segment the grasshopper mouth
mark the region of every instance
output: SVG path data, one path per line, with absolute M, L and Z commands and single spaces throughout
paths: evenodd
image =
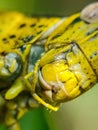
M 46 64 L 41 70 L 40 72 L 39 70 L 39 82 L 46 97 L 50 100 L 59 102 L 63 102 L 67 100 L 71 99 L 71 92 L 75 89 L 73 88 L 77 87 L 77 80 L 74 75 L 69 69 L 68 71 L 68 67 L 66 63 L 65 64 L 65 60 L 58 60 L 60 61 L 55 61 L 52 63 Z

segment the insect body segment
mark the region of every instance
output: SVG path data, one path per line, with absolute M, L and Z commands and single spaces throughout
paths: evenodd
M 5 119 L 0 120 L 1 121 L 5 120 L 7 127 L 8 125 L 8 130 L 13 129 L 11 130 L 16 130 L 20 129 L 18 125 L 17 120 L 29 109 L 38 107 L 42 105 L 54 111 L 57 111 L 61 103 L 71 100 L 75 98 L 83 93 L 93 86 L 97 82 L 98 70 L 98 47 L 97 43 L 98 39 L 98 23 L 94 22 L 89 24 L 84 22 L 80 17 L 80 13 L 71 16 L 67 18 L 57 18 L 59 17 L 51 18 L 35 18 L 29 17 L 19 13 L 14 13 L 10 12 L 8 13 L 1 13 L 0 16 L 1 20 L 0 21 L 0 78 L 0 114 L 3 113 Z M 3 108 L 7 110 L 5 113 L 3 110 Z
M 75 43 L 73 43 L 66 47 L 62 47 L 56 50 L 54 50 L 54 52 L 48 62 L 47 60 L 48 59 L 44 59 L 44 55 L 41 60 L 42 64 L 45 60 L 47 61 L 46 62 L 42 67 L 41 73 L 39 78 L 43 88 L 44 93 L 50 100 L 60 102 L 66 101 L 72 99 L 76 97 L 85 91 L 91 86 L 95 83 L 97 82 L 96 74 L 95 73 L 87 60 L 85 56 L 81 51 L 77 44 Z
M 36 17 L 34 18 L 28 17 L 19 13 L 14 13 L 10 12 L 6 14 L 6 13 L 1 14 L 1 19 L 2 19 L 0 23 L 1 27 L 0 25 L 1 29 L 0 27 L 1 33 L 0 44 L 2 48 L 0 48 L 0 52 L 5 52 L 9 51 L 14 48 L 19 47 L 25 44 L 31 43 L 32 44 L 38 39 L 40 38 L 42 34 L 44 34 L 45 31 L 52 26 L 57 23 L 60 19 L 61 18 L 36 18 Z M 5 29 L 2 29 L 3 24 L 5 27 Z M 10 23 L 10 27 L 9 25 Z M 17 17 L 14 17 L 15 16 Z M 13 22 L 10 22 L 11 21 Z

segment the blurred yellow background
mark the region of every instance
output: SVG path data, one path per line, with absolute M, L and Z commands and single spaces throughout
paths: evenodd
M 47 109 L 41 109 L 35 110 L 28 112 L 20 121 L 20 125 L 21 123 L 22 130 L 98 130 L 98 85 L 96 85 L 90 90 L 81 96 L 74 100 L 63 104 L 58 112 L 52 112 L 45 110 Z M 66 16 L 81 10 L 83 7 L 92 2 L 95 2 L 92 0 L 0 0 L 0 11 L 7 10 L 18 11 L 23 12 L 27 14 L 38 15 L 42 16 L 47 15 L 52 16 Z M 1 130 L 5 130 L 5 126 L 1 124 L 0 129 Z

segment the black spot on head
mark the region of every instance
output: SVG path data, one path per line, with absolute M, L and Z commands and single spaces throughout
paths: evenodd
M 26 24 L 24 23 L 20 25 L 19 28 L 22 28 L 26 26 Z
M 7 41 L 7 38 L 2 38 L 2 41 Z
M 30 27 L 35 27 L 36 26 L 35 22 L 34 24 L 31 24 Z
M 45 25 L 39 25 L 38 27 L 40 28 L 44 26 Z
M 16 35 L 12 34 L 14 35 L 10 35 L 9 38 L 12 39 L 16 37 Z
M 8 44 L 9 42 L 7 38 L 2 38 L 3 43 Z

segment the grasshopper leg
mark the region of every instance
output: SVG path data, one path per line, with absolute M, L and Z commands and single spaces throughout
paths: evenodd
M 21 104 L 18 99 L 17 101 L 13 102 L 15 101 L 11 101 L 7 102 L 6 107 L 7 111 L 6 112 L 5 119 L 5 123 L 7 127 L 7 130 L 21 130 L 18 120 L 27 112 L 27 110 L 25 102 L 21 102 Z M 21 100 L 21 97 L 18 98 Z

